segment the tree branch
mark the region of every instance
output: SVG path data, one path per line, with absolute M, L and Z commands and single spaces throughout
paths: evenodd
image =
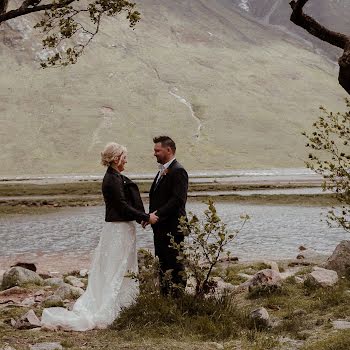
M 317 38 L 339 48 L 343 49 L 344 51 L 343 55 L 339 58 L 338 62 L 340 67 L 338 80 L 340 85 L 350 94 L 350 36 L 340 33 L 332 31 L 328 29 L 320 24 L 314 19 L 303 12 L 303 8 L 308 1 L 309 0 L 293 0 L 289 3 L 293 11 L 291 15 L 290 20 L 295 24 L 299 26 L 307 31 L 312 35 Z
M 1 11 L 3 3 L 9 0 L 3 0 L 0 5 L 0 23 L 4 22 L 8 20 L 28 14 L 53 9 L 62 8 L 72 3 L 77 0 L 67 0 L 60 3 L 54 3 L 42 5 L 34 5 L 41 3 L 37 1 L 28 0 L 24 1 L 20 7 L 14 10 L 9 10 L 11 11 L 6 12 L 7 4 L 5 9 L 2 13 Z
M 6 12 L 8 4 L 8 0 L 0 0 L 0 15 Z

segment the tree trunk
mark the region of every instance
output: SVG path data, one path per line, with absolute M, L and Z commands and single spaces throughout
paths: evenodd
M 344 50 L 343 55 L 338 59 L 339 67 L 339 75 L 338 80 L 340 85 L 350 94 L 350 36 L 332 31 L 319 24 L 318 22 L 311 17 L 303 13 L 303 9 L 304 5 L 309 1 L 307 0 L 293 0 L 289 3 L 293 11 L 291 15 L 290 20 L 297 25 L 308 31 L 312 35 L 322 40 L 327 42 L 332 45 L 340 48 Z

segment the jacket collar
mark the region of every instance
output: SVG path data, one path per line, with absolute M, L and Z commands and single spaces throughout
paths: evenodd
M 108 173 L 121 175 L 121 173 L 112 167 L 110 165 L 107 169 L 107 171 Z

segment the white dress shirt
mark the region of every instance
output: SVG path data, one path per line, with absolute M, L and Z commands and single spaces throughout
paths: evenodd
M 159 180 L 163 171 L 168 168 L 175 159 L 175 157 L 171 159 L 171 160 L 164 164 L 159 164 L 159 171 L 156 182 L 157 184 Z

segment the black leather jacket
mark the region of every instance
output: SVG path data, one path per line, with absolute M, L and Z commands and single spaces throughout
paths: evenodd
M 146 214 L 144 208 L 137 185 L 127 177 L 121 174 L 112 167 L 108 167 L 102 183 L 102 190 L 106 207 L 105 220 L 106 222 L 125 221 L 131 221 L 135 220 L 139 222 L 144 221 L 149 221 L 149 214 Z

